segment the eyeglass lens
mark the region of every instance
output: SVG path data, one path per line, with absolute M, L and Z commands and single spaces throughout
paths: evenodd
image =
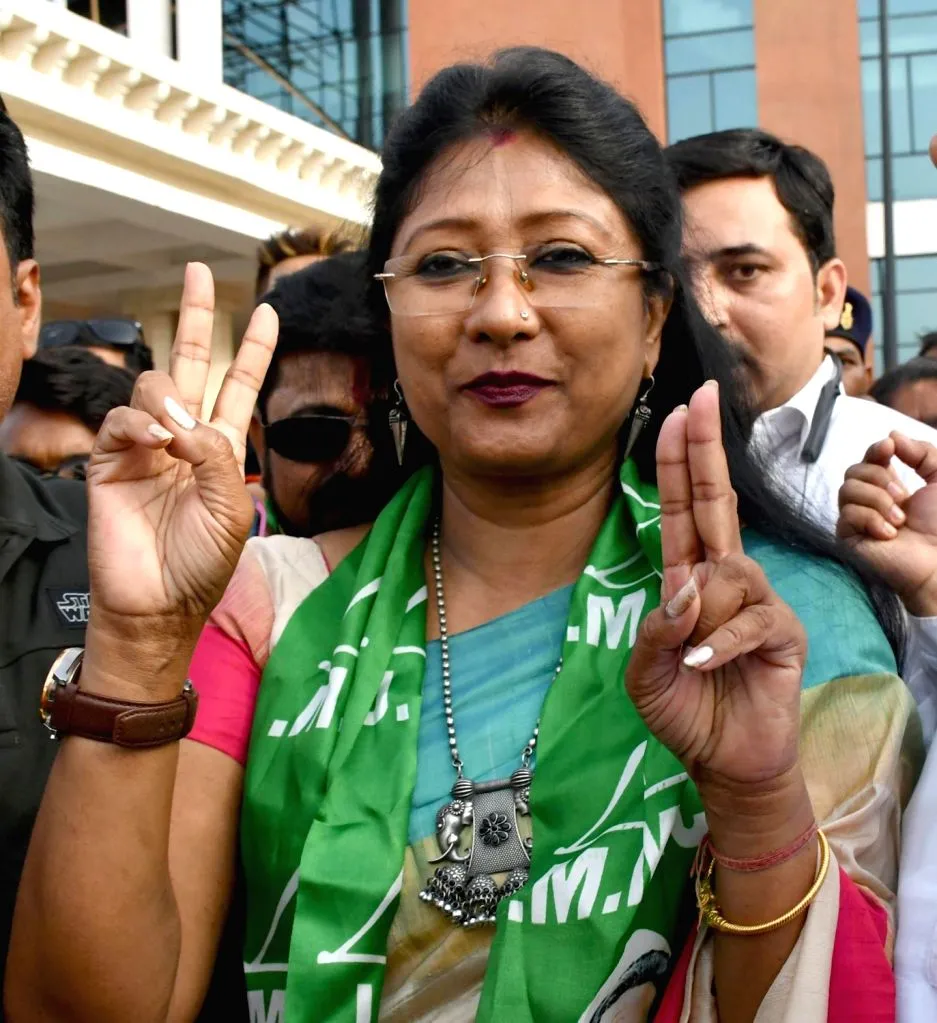
M 63 347 L 81 342 L 98 341 L 104 344 L 119 347 L 129 347 L 141 340 L 140 329 L 135 321 L 117 318 L 96 318 L 87 321 L 71 320 L 52 321 L 43 325 L 40 331 L 39 346 L 43 348 Z
M 54 321 L 43 325 L 40 330 L 39 337 L 39 348 L 45 348 L 62 347 L 76 343 L 80 335 L 80 324 L 75 321 Z
M 297 416 L 276 421 L 266 426 L 265 433 L 267 447 L 288 460 L 307 464 L 333 461 L 341 456 L 348 444 L 352 430 L 352 423 L 348 420 L 340 418 Z
M 444 315 L 466 311 L 472 306 L 479 289 L 485 286 L 493 274 L 506 271 L 495 268 L 495 263 L 514 262 L 510 269 L 527 302 L 535 307 L 558 309 L 595 307 L 609 300 L 611 290 L 619 285 L 622 271 L 635 268 L 597 262 L 581 250 L 570 249 L 522 259 L 511 256 L 494 257 L 482 264 L 458 260 L 452 257 L 435 257 L 418 266 L 399 261 L 394 268 L 396 276 L 384 279 L 385 291 L 391 311 L 399 316 Z
M 108 344 L 122 346 L 131 346 L 139 340 L 140 332 L 135 322 L 129 320 L 104 318 L 88 320 L 88 327 L 95 336 Z

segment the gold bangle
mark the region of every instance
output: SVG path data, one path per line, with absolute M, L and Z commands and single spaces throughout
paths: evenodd
M 701 869 L 697 872 L 696 883 L 696 897 L 701 922 L 716 931 L 738 936 L 752 936 L 768 933 L 784 927 L 807 909 L 815 898 L 823 884 L 829 869 L 830 861 L 830 850 L 828 841 L 822 830 L 818 830 L 820 861 L 816 877 L 811 887 L 804 897 L 790 910 L 776 919 L 764 923 L 752 925 L 743 925 L 732 923 L 723 917 L 718 907 L 712 885 L 712 877 L 715 861 L 710 857 L 708 865 L 705 870 Z

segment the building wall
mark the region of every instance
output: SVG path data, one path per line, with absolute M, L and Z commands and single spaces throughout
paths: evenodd
M 458 60 L 480 60 L 502 47 L 525 44 L 545 46 L 567 54 L 604 77 L 637 103 L 655 133 L 663 140 L 666 132 L 661 12 L 660 0 L 584 0 L 580 4 L 563 0 L 513 0 L 503 3 L 489 0 L 409 0 L 409 61 L 412 98 L 437 70 Z
M 816 151 L 829 165 L 836 188 L 836 229 L 839 254 L 846 261 L 851 282 L 868 294 L 869 285 L 866 208 L 865 151 L 856 0 L 754 0 L 754 16 L 759 119 L 762 128 Z

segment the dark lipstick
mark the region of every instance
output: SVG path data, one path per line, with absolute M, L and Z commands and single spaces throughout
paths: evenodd
M 511 371 L 507 372 L 491 372 L 482 374 L 463 387 L 488 406 L 496 408 L 512 408 L 521 406 L 534 398 L 546 388 L 552 386 L 554 382 L 526 373 Z

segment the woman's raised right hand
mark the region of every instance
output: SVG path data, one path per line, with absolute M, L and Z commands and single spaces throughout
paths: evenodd
M 236 565 L 252 523 L 254 507 L 242 480 L 248 425 L 277 340 L 278 323 L 273 308 L 263 304 L 254 311 L 239 350 L 226 375 L 209 420 L 199 421 L 210 367 L 215 292 L 210 270 L 202 264 L 188 265 L 169 374 L 151 371 L 138 378 L 131 406 L 112 410 L 101 428 L 88 466 L 91 609 L 87 656 L 97 653 L 97 662 L 116 661 L 117 671 L 127 674 L 127 662 L 140 661 L 142 685 L 159 690 L 159 682 L 145 683 L 156 665 L 187 657 L 208 615 L 220 597 Z

